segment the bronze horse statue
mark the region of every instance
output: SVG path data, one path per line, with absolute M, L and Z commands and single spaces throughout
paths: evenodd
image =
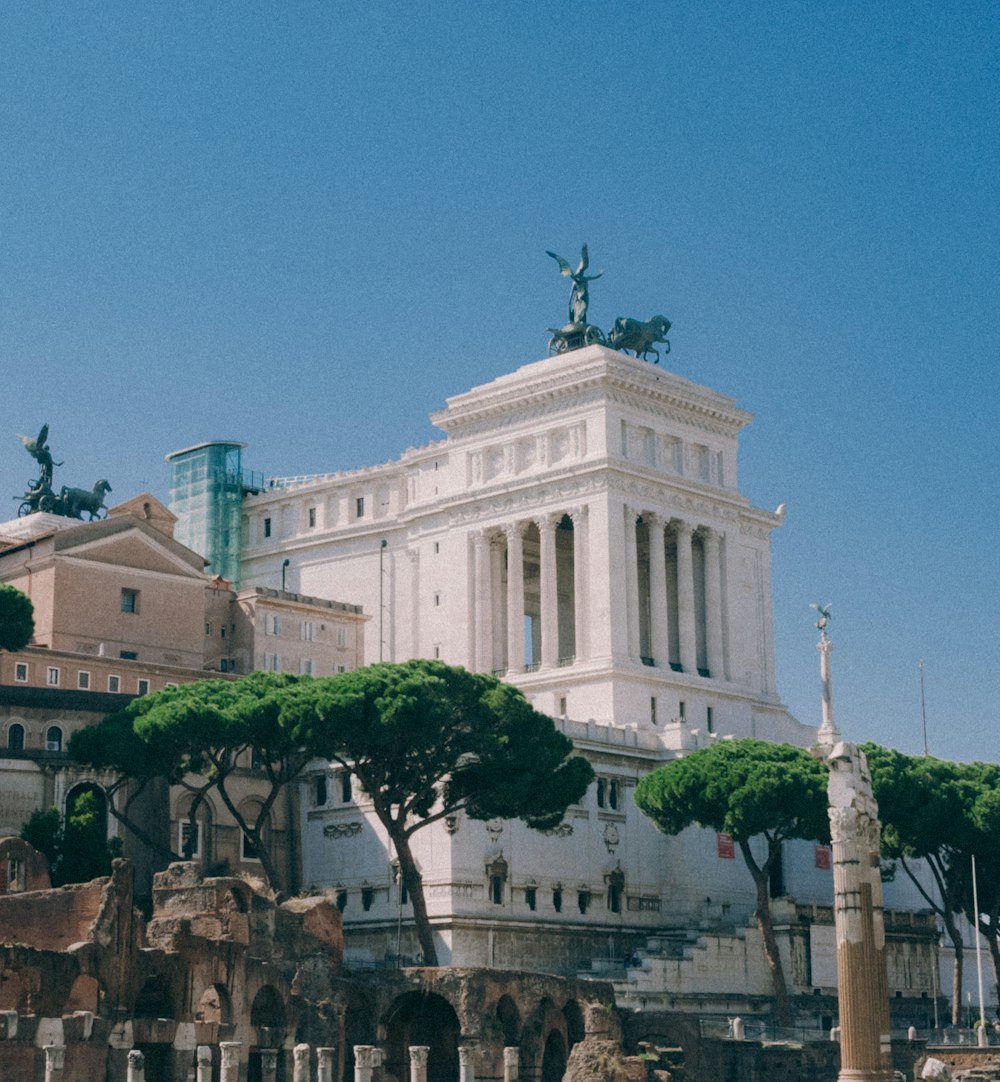
M 99 512 L 106 509 L 103 503 L 104 496 L 111 491 L 111 487 L 107 480 L 102 479 L 96 482 L 92 491 L 82 489 L 63 486 L 60 493 L 59 500 L 63 509 L 61 513 L 68 517 L 82 519 L 82 512 L 88 512 L 90 522 L 99 517 Z
M 614 348 L 623 351 L 632 350 L 637 358 L 648 359 L 649 353 L 655 356 L 654 364 L 659 362 L 660 352 L 653 347 L 657 343 L 666 343 L 664 355 L 670 352 L 670 346 L 666 336 L 670 329 L 672 323 L 660 314 L 645 322 L 627 317 L 617 317 L 607 337 L 608 344 Z

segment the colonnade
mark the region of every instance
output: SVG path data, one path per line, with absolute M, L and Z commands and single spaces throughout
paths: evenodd
M 472 639 L 470 647 L 476 669 L 501 674 L 550 669 L 606 655 L 679 671 L 725 678 L 727 667 L 725 536 L 715 529 L 670 515 L 623 505 L 607 519 L 605 509 L 581 505 L 472 532 Z

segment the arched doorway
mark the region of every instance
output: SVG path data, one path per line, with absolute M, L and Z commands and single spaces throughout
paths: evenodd
M 459 1076 L 458 1053 L 460 1026 L 455 1010 L 447 1000 L 438 995 L 413 992 L 399 997 L 393 1004 L 386 1017 L 387 1053 L 385 1071 L 400 1082 L 409 1078 L 409 1046 L 428 1046 L 429 1050 L 427 1082 L 457 1082 Z
M 562 1033 L 557 1030 L 552 1030 L 546 1040 L 543 1053 L 540 1082 L 561 1082 L 566 1069 L 567 1061 L 566 1045 Z

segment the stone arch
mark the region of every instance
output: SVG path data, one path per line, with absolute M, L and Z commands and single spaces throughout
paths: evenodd
M 85 974 L 80 974 L 75 979 L 70 989 L 69 995 L 62 1012 L 66 1014 L 76 1011 L 90 1011 L 98 1014 L 100 1004 L 101 990 L 99 982 L 94 978 Z
M 136 998 L 132 1013 L 135 1018 L 152 1019 L 162 1018 L 169 1019 L 175 1018 L 175 1011 L 171 991 L 165 980 L 160 976 L 151 976 L 145 980 Z
M 220 984 L 214 984 L 207 987 L 199 1000 L 196 1011 L 196 1021 L 225 1024 L 232 1022 L 232 1009 L 230 996 L 226 987 Z
M 562 1063 L 564 1069 L 567 1056 L 567 1018 L 550 997 L 545 996 L 533 1011 L 524 1028 L 521 1049 L 522 1068 L 539 1080 L 548 1058 L 550 1071 L 554 1071 L 559 1061 L 558 1051 L 561 1047 Z M 549 1044 L 552 1033 L 558 1034 L 559 1041 Z
M 19 752 L 25 750 L 26 736 L 26 730 L 24 724 L 19 721 L 12 721 L 8 727 L 7 732 L 6 746 L 9 751 Z
M 502 1033 L 503 1045 L 507 1047 L 520 1045 L 522 1026 L 520 1013 L 512 997 L 504 994 L 497 1003 L 496 1012 L 496 1017 Z
M 286 1023 L 286 1014 L 284 1001 L 281 995 L 273 985 L 263 985 L 257 992 L 251 1005 L 250 1022 L 252 1026 L 273 1029 L 283 1029 Z
M 429 1046 L 427 1082 L 458 1082 L 458 1051 L 461 1029 L 458 1017 L 452 1004 L 442 996 L 432 993 L 411 992 L 400 996 L 394 1001 L 385 1016 L 387 1051 L 385 1070 L 399 1081 L 409 1078 L 409 1046 Z

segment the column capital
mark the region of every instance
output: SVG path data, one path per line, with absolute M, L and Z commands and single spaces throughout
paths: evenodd
M 276 1072 L 278 1050 L 273 1048 L 260 1048 L 259 1053 L 262 1071 L 266 1072 L 272 1075 Z
M 379 1050 L 376 1046 L 354 1045 L 354 1054 L 356 1066 L 364 1069 L 373 1069 L 379 1065 Z
M 429 1050 L 429 1046 L 409 1046 L 408 1050 L 411 1065 L 420 1068 L 426 1068 L 428 1063 Z
M 227 1042 L 223 1041 L 219 1045 L 221 1056 L 221 1067 L 238 1067 L 239 1063 L 239 1051 L 241 1046 L 241 1042 L 231 1041 Z
M 579 520 L 581 522 L 587 518 L 589 511 L 589 506 L 585 504 L 581 504 L 568 509 L 567 513 L 575 525 Z
M 503 1061 L 505 1067 L 515 1067 L 519 1065 L 520 1057 L 520 1048 L 517 1046 L 505 1046 L 503 1049 Z
M 458 1047 L 459 1066 L 473 1066 L 479 1053 L 479 1049 L 477 1045 L 473 1044 L 460 1044 Z
M 504 533 L 509 540 L 515 537 L 522 540 L 525 526 L 525 522 L 521 520 L 516 521 L 504 524 L 502 528 Z
M 550 512 L 539 516 L 535 520 L 535 522 L 540 534 L 554 532 L 563 515 L 563 512 Z
M 685 536 L 689 538 L 693 535 L 694 529 L 693 525 L 687 520 L 672 518 L 669 523 L 677 536 Z

